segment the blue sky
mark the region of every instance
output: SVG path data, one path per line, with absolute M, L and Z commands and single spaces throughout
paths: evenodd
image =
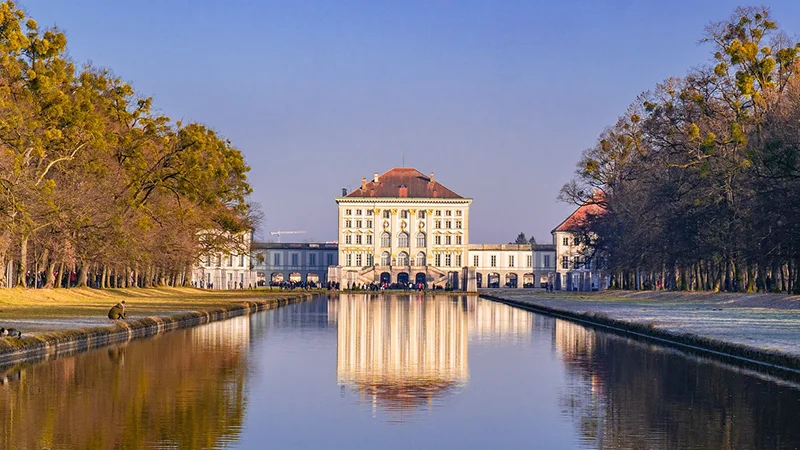
M 732 1 L 394 1 L 217 1 L 30 1 L 18 2 L 42 26 L 56 25 L 67 33 L 69 53 L 74 60 L 106 67 L 132 84 L 139 94 L 153 97 L 156 108 L 176 120 L 204 122 L 232 141 L 252 168 L 253 200 L 261 203 L 267 217 L 261 231 L 306 230 L 294 240 L 333 240 L 336 236 L 336 195 L 359 186 L 361 178 L 404 165 L 436 174 L 436 179 L 465 197 L 472 197 L 471 243 L 505 243 L 522 231 L 549 243 L 549 231 L 575 208 L 556 199 L 560 187 L 572 177 L 577 159 L 641 92 L 670 76 L 679 76 L 710 59 L 710 48 L 698 43 L 708 22 L 726 19 L 740 3 Z M 794 37 L 800 30 L 800 1 L 768 2 L 780 27 Z

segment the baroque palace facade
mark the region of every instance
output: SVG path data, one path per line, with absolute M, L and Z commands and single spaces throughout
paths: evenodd
M 370 181 L 362 177 L 361 187 L 336 199 L 338 210 L 339 266 L 330 268 L 329 279 L 340 283 L 340 287 L 376 283 L 422 283 L 441 286 L 457 286 L 468 255 L 469 229 L 469 209 L 473 199 L 462 197 L 435 180 L 432 172 L 429 177 L 412 168 L 395 168 L 381 175 L 376 172 Z
M 193 282 L 199 286 L 221 289 L 233 289 L 262 286 L 288 281 L 326 285 L 329 281 L 337 283 L 342 290 L 355 285 L 424 283 L 428 288 L 449 286 L 454 289 L 473 291 L 480 288 L 548 288 L 571 291 L 589 291 L 607 288 L 608 280 L 586 255 L 585 247 L 579 239 L 581 225 L 588 215 L 602 213 L 599 206 L 591 204 L 581 206 L 551 232 L 553 243 L 528 245 L 502 244 L 469 244 L 470 198 L 463 197 L 436 181 L 432 172 L 427 176 L 413 168 L 394 168 L 381 175 L 375 173 L 370 181 L 363 177 L 360 188 L 336 198 L 338 209 L 338 243 L 267 243 L 251 242 L 248 250 L 234 255 L 223 253 L 203 257 L 193 269 Z

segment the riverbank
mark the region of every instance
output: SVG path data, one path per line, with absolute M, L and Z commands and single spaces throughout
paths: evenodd
M 33 358 L 44 358 L 102 346 L 141 337 L 151 336 L 175 329 L 184 328 L 273 308 L 309 298 L 313 293 L 304 291 L 278 291 L 260 290 L 216 291 L 186 288 L 120 289 L 99 290 L 85 289 L 26 290 L 20 289 L 0 290 L 0 327 L 20 329 L 23 334 L 22 338 L 0 338 L 0 363 Z M 113 323 L 106 316 L 110 307 L 122 300 L 126 301 L 127 320 Z
M 535 293 L 506 290 L 481 291 L 481 297 L 505 303 L 533 311 L 613 329 L 619 332 L 637 335 L 671 345 L 757 365 L 770 366 L 800 374 L 800 296 L 773 294 L 741 294 L 679 293 L 662 292 L 654 293 L 608 291 L 593 293 Z

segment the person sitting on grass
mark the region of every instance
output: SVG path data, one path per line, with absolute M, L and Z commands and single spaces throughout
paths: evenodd
M 124 300 L 111 308 L 108 314 L 108 319 L 115 321 L 121 319 L 126 319 L 125 306 L 125 302 Z

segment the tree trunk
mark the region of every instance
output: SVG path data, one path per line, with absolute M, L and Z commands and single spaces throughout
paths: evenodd
M 17 285 L 22 287 L 27 288 L 27 281 L 26 277 L 27 273 L 27 252 L 28 238 L 27 236 L 23 236 L 20 243 L 20 259 L 18 262 Z
M 81 263 L 78 271 L 77 278 L 76 287 L 86 287 L 87 285 L 88 276 L 87 267 L 85 263 Z

